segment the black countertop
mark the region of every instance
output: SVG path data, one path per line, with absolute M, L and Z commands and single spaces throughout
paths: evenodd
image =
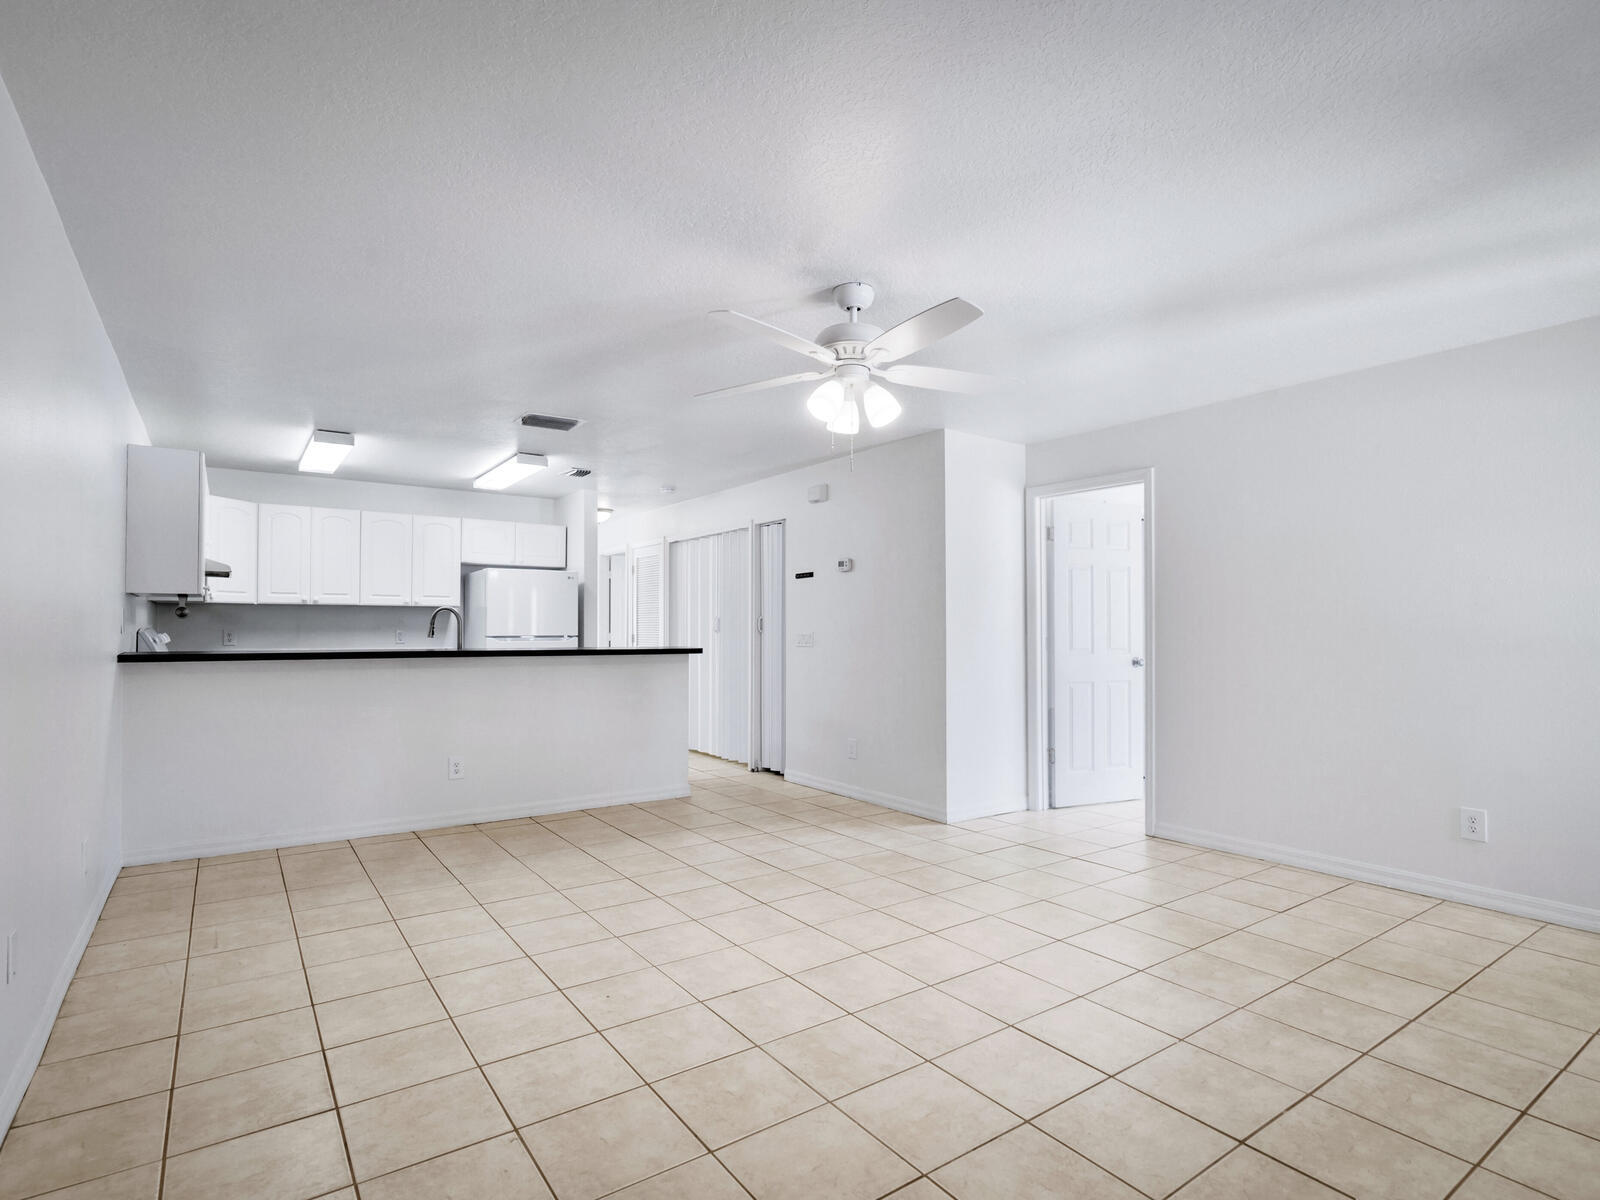
M 171 651 L 164 653 L 123 653 L 116 656 L 119 663 L 370 659 L 429 659 L 446 660 L 468 658 L 494 659 L 623 656 L 641 656 L 702 653 L 701 648 L 667 648 L 561 648 L 538 650 L 349 650 Z

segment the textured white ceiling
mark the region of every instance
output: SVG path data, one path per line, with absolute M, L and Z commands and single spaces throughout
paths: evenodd
M 9 87 L 154 439 L 204 448 L 218 465 L 283 470 L 315 424 L 357 432 L 352 477 L 458 486 L 517 446 L 516 416 L 528 410 L 584 417 L 574 434 L 524 434 L 521 446 L 594 467 L 602 496 L 619 505 L 655 502 L 664 481 L 685 497 L 829 455 L 828 436 L 802 414 L 802 388 L 697 403 L 694 391 L 805 368 L 800 358 L 717 327 L 704 312 L 734 306 L 811 336 L 833 318 L 824 289 L 857 276 L 880 289 L 871 320 L 885 326 L 956 293 L 988 315 L 917 361 L 1006 374 L 1019 382 L 978 399 L 903 390 L 907 413 L 892 437 L 941 425 L 1029 442 L 1600 313 L 1600 5 L 1590 0 L 989 0 L 547 2 L 520 0 L 29 0 L 0 6 L 0 73 Z

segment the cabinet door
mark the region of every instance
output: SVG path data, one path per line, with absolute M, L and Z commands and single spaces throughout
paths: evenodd
M 312 603 L 353 605 L 360 602 L 361 554 L 361 513 L 357 510 L 312 508 L 311 513 L 311 599 Z
M 259 504 L 258 511 L 257 600 L 263 604 L 307 603 L 310 597 L 310 508 L 302 506 Z
M 461 519 L 452 517 L 431 517 L 417 516 L 412 518 L 413 528 L 412 572 L 412 602 L 419 605 L 456 605 L 460 604 L 461 564 Z
M 412 519 L 411 515 L 362 511 L 361 516 L 360 545 L 360 604 L 395 606 L 412 603 Z
M 209 599 L 217 603 L 253 603 L 257 602 L 258 516 L 257 503 L 216 496 L 207 496 L 206 557 L 227 564 L 231 570 L 230 577 L 209 579 L 208 583 Z
M 515 527 L 516 543 L 516 565 L 548 568 L 565 569 L 567 562 L 567 531 L 564 525 L 517 523 Z
M 488 565 L 516 565 L 516 524 L 508 521 L 463 518 L 461 524 L 461 558 L 463 562 Z

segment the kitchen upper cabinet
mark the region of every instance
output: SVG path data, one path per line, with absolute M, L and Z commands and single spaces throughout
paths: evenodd
M 567 562 L 567 531 L 564 525 L 520 523 L 515 524 L 515 565 L 546 568 L 565 569 Z
M 308 603 L 310 599 L 311 531 L 311 508 L 303 506 L 260 504 L 258 508 L 257 601 L 264 604 Z
M 359 510 L 312 508 L 311 513 L 311 550 L 310 595 L 312 603 L 352 605 L 361 603 L 361 533 L 362 515 Z
M 412 584 L 412 515 L 362 511 L 361 516 L 360 543 L 360 604 L 396 606 L 411 604 Z
M 412 520 L 411 602 L 418 605 L 459 605 L 461 597 L 461 562 L 462 519 L 453 517 L 414 516 Z
M 487 565 L 514 565 L 516 561 L 516 523 L 508 521 L 464 518 L 461 523 L 461 558 L 463 562 Z
M 257 603 L 258 531 L 258 508 L 257 503 L 210 495 L 206 501 L 205 557 L 227 565 L 232 573 L 226 578 L 215 577 L 208 580 L 208 597 L 213 603 Z

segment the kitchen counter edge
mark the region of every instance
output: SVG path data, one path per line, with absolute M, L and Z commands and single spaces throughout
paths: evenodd
M 536 650 L 394 650 L 214 651 L 171 651 L 163 653 L 119 653 L 117 663 L 277 661 L 359 659 L 400 659 L 423 660 L 592 657 L 611 656 L 646 656 L 676 654 L 701 654 L 702 648 L 652 647 L 648 648 L 563 648 Z

